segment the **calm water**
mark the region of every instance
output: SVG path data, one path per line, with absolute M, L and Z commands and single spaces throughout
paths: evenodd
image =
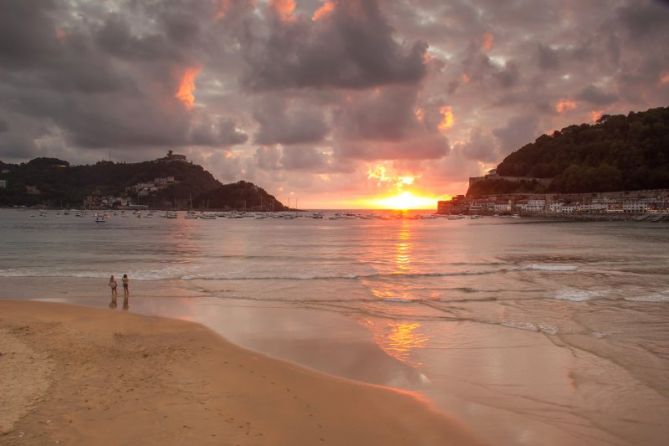
M 53 210 L 44 218 L 27 211 L 0 210 L 0 284 L 2 297 L 33 298 L 107 307 L 107 276 L 129 273 L 132 289 L 131 311 L 200 321 L 242 346 L 339 376 L 418 392 L 495 444 L 665 444 L 669 434 L 669 225 L 646 223 L 556 223 L 500 218 L 473 220 L 356 219 L 350 220 L 262 219 L 175 220 L 113 216 L 107 223 L 96 225 L 91 217 L 57 216 Z

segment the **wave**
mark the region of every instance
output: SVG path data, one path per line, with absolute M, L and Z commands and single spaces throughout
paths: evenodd
M 555 299 L 562 300 L 566 300 L 576 302 L 581 302 L 588 301 L 595 298 L 603 296 L 601 292 L 583 290 L 569 289 L 561 290 L 554 296 Z
M 329 280 L 336 279 L 347 280 L 370 279 L 410 279 L 431 278 L 448 277 L 469 276 L 488 275 L 506 272 L 507 270 L 487 270 L 483 271 L 442 272 L 414 273 L 379 273 L 357 274 L 296 274 L 274 275 L 259 275 L 249 276 L 229 274 L 195 274 L 182 276 L 181 280 Z
M 634 302 L 669 302 L 669 290 L 665 290 L 667 291 L 654 293 L 646 295 L 630 297 L 625 297 L 624 300 Z
M 575 271 L 579 269 L 578 265 L 565 264 L 539 263 L 529 264 L 521 269 L 528 270 L 540 271 L 553 272 L 564 272 Z
M 287 273 L 283 274 L 260 274 L 234 273 L 218 273 L 184 274 L 183 269 L 175 269 L 166 268 L 162 269 L 138 271 L 129 270 L 121 271 L 131 276 L 135 280 L 184 280 L 189 281 L 200 280 L 204 281 L 211 280 L 225 281 L 230 280 L 322 280 L 397 279 L 410 279 L 431 278 L 486 275 L 505 273 L 508 269 L 474 271 L 446 272 L 403 273 L 333 274 Z M 106 271 L 81 271 L 33 269 L 11 269 L 0 269 L 0 277 L 55 277 L 90 278 L 107 278 L 110 273 Z
M 539 323 L 535 324 L 531 322 L 515 321 L 504 321 L 500 324 L 506 327 L 523 330 L 529 331 L 538 332 L 550 335 L 556 335 L 559 331 L 558 327 L 549 324 L 543 323 Z

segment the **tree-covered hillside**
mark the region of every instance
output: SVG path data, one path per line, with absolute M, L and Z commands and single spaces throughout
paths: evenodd
M 90 195 L 107 196 L 130 197 L 133 203 L 145 204 L 154 207 L 171 207 L 188 208 L 191 204 L 204 206 L 209 203 L 212 208 L 242 209 L 244 200 L 239 200 L 233 195 L 244 196 L 250 183 L 235 183 L 224 186 L 201 166 L 183 161 L 168 161 L 160 160 L 135 163 L 118 163 L 102 161 L 92 165 L 71 166 L 68 162 L 52 158 L 36 158 L 24 164 L 0 164 L 0 178 L 8 183 L 5 189 L 0 189 L 0 205 L 43 205 L 63 207 L 81 206 L 85 198 Z M 132 187 L 142 183 L 152 183 L 155 179 L 173 177 L 174 181 L 144 196 L 140 196 Z M 285 207 L 277 201 L 272 205 L 273 209 L 280 210 Z M 256 185 L 251 185 L 257 190 L 274 199 Z
M 223 185 L 215 189 L 200 195 L 195 202 L 195 206 L 202 208 L 222 209 L 229 208 L 249 210 L 283 211 L 288 209 L 274 197 L 261 188 L 249 182 L 239 181 L 240 182 Z
M 595 125 L 583 124 L 569 126 L 550 135 L 543 135 L 505 158 L 496 169 L 499 176 L 542 178 L 554 178 L 550 186 L 545 188 L 535 183 L 528 182 L 524 185 L 504 185 L 487 181 L 477 185 L 468 194 L 480 195 L 484 190 L 489 194 L 500 188 L 512 189 L 516 192 L 590 192 L 669 188 L 669 106 L 641 112 L 632 112 L 627 115 L 603 115 Z

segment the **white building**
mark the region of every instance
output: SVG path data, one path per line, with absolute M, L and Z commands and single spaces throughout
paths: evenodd
M 639 213 L 646 213 L 648 210 L 648 203 L 644 201 L 634 200 L 628 200 L 623 203 L 622 209 L 624 213 L 630 213 L 634 214 Z
M 509 201 L 504 201 L 502 202 L 496 202 L 494 206 L 494 211 L 497 213 L 510 213 L 511 211 L 511 202 Z
M 525 207 L 525 211 L 529 213 L 542 213 L 545 211 L 546 205 L 546 201 L 543 199 L 529 199 Z

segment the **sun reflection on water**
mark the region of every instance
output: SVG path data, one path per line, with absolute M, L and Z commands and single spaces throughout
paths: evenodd
M 395 263 L 396 273 L 405 273 L 409 271 L 411 266 L 411 238 L 409 222 L 403 220 L 401 224 L 402 225 L 399 230 L 395 249 L 396 253 L 395 258 Z
M 392 321 L 392 322 L 367 319 L 364 323 L 371 331 L 378 346 L 391 357 L 414 366 L 420 366 L 421 364 L 412 354 L 418 349 L 423 348 L 430 338 L 420 331 L 421 325 L 419 322 L 414 322 Z
M 416 367 L 421 365 L 412 354 L 418 349 L 423 348 L 430 338 L 422 332 L 420 322 L 410 321 L 414 309 L 411 305 L 404 305 L 403 301 L 408 303 L 414 299 L 411 280 L 403 276 L 415 272 L 414 257 L 413 222 L 406 220 L 394 222 L 398 225 L 393 237 L 391 246 L 384 246 L 385 251 L 393 254 L 386 264 L 388 269 L 384 272 L 391 273 L 389 277 L 377 280 L 369 280 L 364 282 L 371 294 L 379 300 L 379 304 L 384 305 L 384 302 L 403 302 L 393 306 L 391 311 L 393 316 L 400 319 L 409 319 L 405 321 L 373 319 L 366 319 L 362 322 L 371 332 L 376 344 L 391 357 Z

